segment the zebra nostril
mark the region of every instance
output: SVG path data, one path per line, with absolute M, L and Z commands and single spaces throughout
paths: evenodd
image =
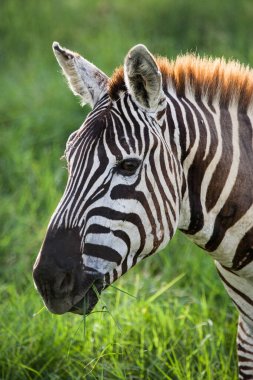
M 67 293 L 71 292 L 74 286 L 74 277 L 72 272 L 68 272 L 61 275 L 57 282 L 57 287 L 56 285 L 57 290 L 61 292 L 62 293 Z

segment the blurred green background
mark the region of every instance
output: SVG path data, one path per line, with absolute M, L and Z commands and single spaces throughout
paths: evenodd
M 215 0 L 206 2 L 199 0 L 137 0 L 133 2 L 125 0 L 73 0 L 69 1 L 1 0 L 0 5 L 0 191 L 1 195 L 0 214 L 0 379 L 194 379 L 236 379 L 235 337 L 237 313 L 219 281 L 212 262 L 209 257 L 191 244 L 179 233 L 166 250 L 140 264 L 115 285 L 138 297 L 136 299 L 114 289 L 108 289 L 97 307 L 98 312 L 106 303 L 108 312 L 95 313 L 85 319 L 73 315 L 53 316 L 44 309 L 37 313 L 44 305 L 34 289 L 31 274 L 32 266 L 44 236 L 48 221 L 64 189 L 67 176 L 64 161 L 60 161 L 68 135 L 80 126 L 89 110 L 80 106 L 65 84 L 51 50 L 51 44 L 55 40 L 67 47 L 80 53 L 110 75 L 115 67 L 123 63 L 124 56 L 134 44 L 144 43 L 153 53 L 170 57 L 189 51 L 201 54 L 237 59 L 247 64 L 253 64 L 253 2 L 249 0 Z M 185 273 L 183 277 L 170 286 L 170 281 Z

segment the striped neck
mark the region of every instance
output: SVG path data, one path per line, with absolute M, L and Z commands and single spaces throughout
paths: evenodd
M 248 225 L 252 219 L 247 216 L 246 211 L 250 212 L 253 201 L 253 195 L 245 190 L 253 187 L 250 173 L 253 160 L 252 147 L 248 142 L 252 140 L 252 118 L 250 110 L 246 113 L 240 112 L 239 106 L 235 101 L 227 107 L 221 107 L 217 100 L 211 104 L 205 99 L 196 100 L 194 96 L 184 97 L 179 97 L 170 90 L 166 94 L 167 102 L 166 115 L 163 126 L 164 136 L 166 140 L 170 141 L 171 147 L 179 161 L 182 169 L 182 198 L 178 228 L 184 232 L 196 243 L 211 253 L 213 257 L 222 261 L 223 265 L 231 266 L 231 256 L 232 245 L 241 239 L 238 228 L 242 223 Z

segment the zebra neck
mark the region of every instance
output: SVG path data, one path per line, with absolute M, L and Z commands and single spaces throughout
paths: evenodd
M 237 104 L 232 104 L 226 108 L 220 108 L 218 101 L 208 105 L 207 101 L 184 97 L 180 98 L 170 93 L 166 94 L 168 102 L 167 111 L 167 135 L 165 139 L 169 139 L 173 150 L 177 152 L 180 161 L 185 182 L 185 187 L 182 191 L 182 198 L 178 228 L 184 231 L 196 243 L 211 252 L 217 252 L 224 241 L 225 235 L 229 235 L 233 225 L 240 225 L 244 223 L 245 228 L 241 234 L 246 233 L 248 229 L 253 228 L 253 171 L 252 130 L 253 114 L 250 109 L 247 114 L 239 114 Z

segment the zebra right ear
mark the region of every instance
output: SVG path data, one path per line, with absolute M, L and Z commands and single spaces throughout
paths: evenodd
M 144 45 L 139 44 L 133 47 L 126 56 L 124 66 L 124 77 L 127 89 L 136 101 L 138 103 L 143 107 L 151 112 L 156 110 L 160 101 L 164 96 L 162 88 L 162 76 L 153 56 Z
M 63 73 L 68 81 L 69 86 L 75 95 L 81 96 L 82 105 L 88 103 L 92 108 L 107 92 L 108 77 L 94 65 L 85 59 L 77 53 L 74 52 L 60 46 L 59 42 L 53 42 L 53 50 L 57 60 L 62 69 Z

